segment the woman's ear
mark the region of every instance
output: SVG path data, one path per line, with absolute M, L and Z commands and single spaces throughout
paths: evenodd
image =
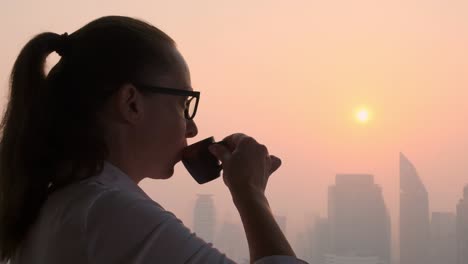
M 121 86 L 114 95 L 114 104 L 115 111 L 118 116 L 118 118 L 124 122 L 133 124 L 138 122 L 143 119 L 144 111 L 144 100 L 143 96 L 140 92 L 134 85 L 130 83 L 126 83 Z

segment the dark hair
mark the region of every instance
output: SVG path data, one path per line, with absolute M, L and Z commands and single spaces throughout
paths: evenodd
M 147 23 L 133 18 L 116 16 L 107 16 L 93 21 L 68 36 L 48 32 L 37 35 L 24 46 L 16 60 L 10 76 L 9 100 L 1 123 L 0 160 L 0 261 L 4 261 L 12 258 L 20 246 L 46 198 L 54 190 L 73 182 L 90 177 L 101 171 L 108 152 L 103 136 L 103 130 L 97 120 L 97 114 L 111 94 L 123 84 L 129 82 L 137 82 L 144 70 L 151 66 L 154 74 L 164 74 L 171 71 L 175 57 L 171 51 L 175 46 L 174 41 L 162 31 Z M 46 77 L 45 63 L 48 56 L 54 50 L 63 56 Z

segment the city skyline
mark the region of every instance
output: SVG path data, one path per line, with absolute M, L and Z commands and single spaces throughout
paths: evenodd
M 352 264 L 356 263 L 383 264 L 403 264 L 407 263 L 416 264 L 464 264 L 468 245 L 468 184 L 463 190 L 462 197 L 457 205 L 458 211 L 429 211 L 430 202 L 427 191 L 415 165 L 402 153 L 400 153 L 400 179 L 401 189 L 399 231 L 400 242 L 391 244 L 390 240 L 396 241 L 394 235 L 398 230 L 392 230 L 389 214 L 382 195 L 382 189 L 374 181 L 374 176 L 370 174 L 337 174 L 334 185 L 328 187 L 328 216 L 324 217 L 317 215 L 310 218 L 307 226 L 293 234 L 286 229 L 287 216 L 274 215 L 285 235 L 289 238 L 299 257 L 316 264 Z M 241 232 L 239 219 L 231 215 L 223 219 L 224 223 L 217 233 L 217 241 L 214 246 L 231 253 L 241 260 L 246 260 L 246 245 L 245 235 Z M 204 194 L 199 196 L 212 198 L 210 194 Z M 228 241 L 242 241 L 234 245 Z

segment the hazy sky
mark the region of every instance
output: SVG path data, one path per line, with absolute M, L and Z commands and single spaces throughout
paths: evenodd
M 2 94 L 6 95 L 7 79 L 14 61 L 21 47 L 34 35 L 46 31 L 71 33 L 89 21 L 105 15 L 125 15 L 143 19 L 158 27 L 175 39 L 191 70 L 193 88 L 202 92 L 196 121 L 199 127 L 199 136 L 188 143 L 213 135 L 217 140 L 235 132 L 245 132 L 255 137 L 283 160 L 283 166 L 271 177 L 268 192 L 273 210 L 288 217 L 293 235 L 305 215 L 314 212 L 326 214 L 327 186 L 333 183 L 336 173 L 372 173 L 383 190 L 394 224 L 398 205 L 398 160 L 400 150 L 415 164 L 429 192 L 431 210 L 453 211 L 468 177 L 468 0 L 314 1 L 249 1 L 245 0 L 231 1 L 208 0 L 188 1 L 69 1 L 47 0 L 42 1 L 0 0 L 0 32 L 2 39 L 0 54 L 0 80 Z M 196 193 L 214 193 L 220 218 L 235 214 L 228 193 L 221 180 L 202 186 L 196 185 L 180 163 L 172 179 L 165 181 L 145 180 L 141 185 L 156 201 L 179 216 L 187 225 L 192 226 L 192 209 Z M 373 114 L 373 119 L 364 126 L 353 119 L 355 108 L 365 104 Z

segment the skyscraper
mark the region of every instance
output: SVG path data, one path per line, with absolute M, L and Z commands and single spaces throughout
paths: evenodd
M 208 194 L 199 194 L 195 203 L 194 214 L 194 231 L 196 234 L 207 242 L 213 242 L 215 229 L 216 218 L 216 214 L 213 200 L 212 195 Z
M 249 258 L 248 246 L 244 230 L 240 224 L 236 223 L 226 220 L 221 227 L 217 236 L 216 247 L 223 252 L 232 259 L 238 263 L 240 263 Z
M 325 264 L 327 254 L 330 253 L 331 248 L 330 245 L 330 225 L 328 219 L 326 218 L 317 217 L 315 221 L 311 239 L 311 248 L 312 250 L 311 255 L 311 259 L 312 259 L 311 263 L 318 264 Z
M 310 263 L 319 264 L 319 262 L 312 259 L 313 255 L 313 251 L 316 249 L 316 245 L 313 245 L 312 241 L 314 236 L 314 227 L 316 224 L 316 220 L 319 216 L 316 214 L 306 214 L 304 218 L 305 222 L 303 227 L 299 229 L 300 231 L 296 234 L 296 238 L 293 247 L 295 251 L 297 256 L 301 259 Z M 317 241 L 322 241 L 321 239 Z
M 456 225 L 457 241 L 457 254 L 458 264 L 464 264 L 468 263 L 468 184 L 464 189 L 464 196 L 459 202 L 457 206 L 457 221 Z
M 430 257 L 430 262 L 428 263 L 435 264 L 456 264 L 456 257 L 457 253 L 456 246 L 456 217 L 454 213 L 444 212 L 433 212 L 431 219 L 431 230 L 430 249 L 429 253 Z
M 419 177 L 414 165 L 400 152 L 400 264 L 422 264 L 429 263 L 428 253 L 429 251 L 430 226 L 429 217 L 429 209 L 428 194 L 424 185 Z
M 335 260 L 342 259 L 341 257 L 370 257 L 373 261 L 378 259 L 378 263 L 389 264 L 391 251 L 390 244 L 391 240 L 390 236 L 390 217 L 385 204 L 380 186 L 374 184 L 372 175 L 364 174 L 338 174 L 336 177 L 336 184 L 329 187 L 328 204 L 328 208 L 330 231 L 330 254 Z

